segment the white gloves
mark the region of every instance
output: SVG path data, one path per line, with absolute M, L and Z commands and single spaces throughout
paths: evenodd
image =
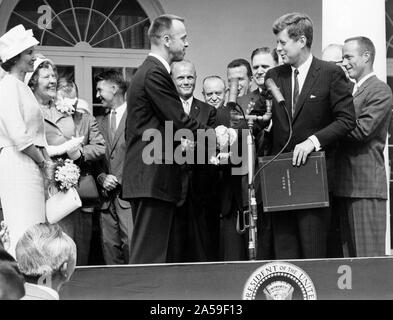
M 61 155 L 65 154 L 66 152 L 70 159 L 75 160 L 80 157 L 80 151 L 79 149 L 84 138 L 84 136 L 80 136 L 82 137 L 73 137 L 69 140 L 60 145 L 56 146 L 47 146 L 47 150 L 50 157 Z

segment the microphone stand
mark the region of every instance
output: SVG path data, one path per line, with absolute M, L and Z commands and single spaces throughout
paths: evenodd
M 267 105 L 268 103 L 267 111 L 264 116 L 249 115 L 245 115 L 244 112 L 240 106 L 239 107 L 243 115 L 235 115 L 234 118 L 246 120 L 248 127 L 247 142 L 248 164 L 247 162 L 248 172 L 248 210 L 243 211 L 243 218 L 244 226 L 242 229 L 238 229 L 238 232 L 242 234 L 248 229 L 248 256 L 249 260 L 256 260 L 258 247 L 257 246 L 257 221 L 258 217 L 257 204 L 255 192 L 254 182 L 255 160 L 255 144 L 252 132 L 254 121 L 258 120 L 269 121 L 271 118 L 271 107 L 272 103 L 270 100 L 266 100 Z M 248 216 L 248 223 L 246 223 L 246 216 Z

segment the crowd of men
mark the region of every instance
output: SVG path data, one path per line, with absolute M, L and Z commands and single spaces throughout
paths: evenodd
M 97 96 L 108 110 L 96 119 L 106 142 L 106 155 L 96 168 L 97 183 L 101 191 L 103 203 L 100 209 L 100 224 L 105 264 L 226 261 L 248 259 L 248 234 L 242 231 L 243 212 L 249 208 L 247 152 L 241 153 L 242 163 L 224 165 L 175 163 L 166 140 L 153 163 L 146 163 L 142 155 L 151 141 L 143 137 L 147 130 L 155 130 L 165 138 L 166 122 L 171 121 L 175 130 L 187 129 L 194 133 L 222 125 L 238 130 L 238 145 L 248 144 L 241 132 L 248 124 L 232 116 L 237 112 L 228 107 L 228 84 L 237 81 L 236 103 L 245 114 L 263 116 L 267 109 L 267 98 L 273 102 L 271 121 L 255 121 L 253 132 L 256 157 L 275 155 L 286 145 L 284 152 L 293 152 L 292 166 L 303 166 L 312 152 L 322 150 L 326 154 L 330 207 L 268 213 L 263 211 L 259 178 L 255 179 L 258 214 L 257 259 L 284 259 L 377 256 L 385 254 L 387 183 L 383 152 L 390 124 L 393 104 L 391 89 L 373 72 L 375 48 L 371 40 L 362 36 L 346 39 L 343 45 L 332 44 L 323 51 L 321 60 L 312 55 L 313 27 L 311 19 L 306 14 L 290 13 L 277 19 L 272 28 L 278 47 L 259 46 L 250 53 L 250 61 L 240 57 L 227 64 L 227 80 L 215 75 L 207 75 L 202 81 L 204 102 L 193 95 L 198 77 L 195 65 L 185 58 L 188 41 L 184 19 L 173 15 L 163 15 L 153 20 L 148 32 L 151 45 L 151 52 L 134 76 L 128 91 L 121 73 L 111 70 L 96 76 Z M 285 99 L 285 108 L 269 95 L 265 83 L 269 78 L 274 80 Z M 290 121 L 293 135 L 287 145 Z M 233 175 L 233 167 L 240 169 Z

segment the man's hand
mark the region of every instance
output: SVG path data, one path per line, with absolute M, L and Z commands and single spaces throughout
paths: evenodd
M 105 190 L 110 191 L 116 188 L 119 183 L 116 177 L 116 176 L 109 174 L 101 174 L 98 178 L 97 180 Z
M 314 144 L 313 143 L 309 138 L 301 143 L 296 145 L 293 154 L 293 158 L 292 162 L 293 166 L 297 165 L 298 166 L 305 163 L 308 156 L 315 148 Z

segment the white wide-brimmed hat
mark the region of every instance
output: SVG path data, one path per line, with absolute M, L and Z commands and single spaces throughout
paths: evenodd
M 35 56 L 36 60 L 35 59 L 34 64 L 33 71 L 31 72 L 26 73 L 24 81 L 24 82 L 27 86 L 32 76 L 40 65 L 44 62 L 48 61 L 49 62 L 53 65 L 55 64 L 52 61 L 41 54 L 39 53 L 38 52 Z
M 0 58 L 3 63 L 17 55 L 27 49 L 40 43 L 35 37 L 34 39 L 33 33 L 31 29 L 25 30 L 24 25 L 20 24 L 11 29 L 0 38 Z

